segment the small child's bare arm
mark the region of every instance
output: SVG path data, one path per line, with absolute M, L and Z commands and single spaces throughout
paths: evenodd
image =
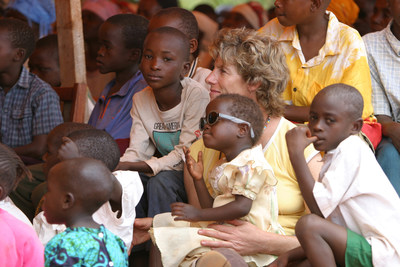
M 175 203 L 171 204 L 172 215 L 177 216 L 174 220 L 197 221 L 227 221 L 231 220 L 238 219 L 248 214 L 251 208 L 252 204 L 252 200 L 240 195 L 236 195 L 235 200 L 222 206 L 214 208 L 197 209 L 191 205 L 183 203 Z
M 188 171 L 192 177 L 199 201 L 202 208 L 211 208 L 213 204 L 214 199 L 212 197 L 209 193 L 204 181 L 203 176 L 203 172 L 204 168 L 203 165 L 202 152 L 200 151 L 198 155 L 198 161 L 196 162 L 190 154 L 190 150 L 186 147 L 183 147 L 183 152 L 185 153 L 186 165 Z
M 323 216 L 315 200 L 313 193 L 313 189 L 315 181 L 307 164 L 304 154 L 304 149 L 310 144 L 316 141 L 318 139 L 314 136 L 312 136 L 308 128 L 303 126 L 299 126 L 294 128 L 286 133 L 286 140 L 290 159 L 298 181 L 298 183 L 304 199 L 311 212 L 320 216 Z
M 234 201 L 220 207 L 212 208 L 214 200 L 209 193 L 203 178 L 203 163 L 201 150 L 199 153 L 197 162 L 191 157 L 189 148 L 184 147 L 183 150 L 185 154 L 186 164 L 188 170 L 193 179 L 202 209 L 199 209 L 191 205 L 183 203 L 175 203 L 171 204 L 172 215 L 177 216 L 174 220 L 199 221 L 226 221 L 240 218 L 248 214 L 252 204 L 252 200 L 240 195 L 236 195 Z

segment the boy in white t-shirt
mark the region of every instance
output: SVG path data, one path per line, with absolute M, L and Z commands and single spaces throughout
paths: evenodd
M 138 171 L 145 187 L 145 193 L 136 211 L 139 217 L 153 217 L 160 213 L 171 211 L 170 204 L 176 202 L 187 202 L 183 181 L 183 147 L 191 145 L 200 135 L 199 122 L 209 101 L 209 94 L 200 83 L 185 76 L 190 66 L 190 42 L 186 35 L 177 29 L 170 27 L 161 27 L 155 29 L 148 34 L 144 43 L 143 54 L 140 68 L 146 81 L 149 86 L 134 95 L 131 115 L 133 120 L 129 147 L 121 158 L 117 169 L 124 170 Z
M 113 171 L 114 189 L 111 198 L 93 214 L 93 218 L 97 223 L 102 224 L 109 230 L 123 240 L 128 249 L 130 247 L 133 235 L 133 224 L 136 216 L 135 207 L 138 203 L 143 193 L 143 187 L 139 176 L 137 172 L 127 171 Z M 63 138 L 63 143 L 58 151 L 58 157 L 62 160 L 83 157 L 93 158 L 101 161 L 111 170 L 115 169 L 119 161 L 119 148 L 115 141 L 107 132 L 96 129 L 87 129 L 74 132 Z M 42 243 L 45 244 L 55 235 L 65 230 L 65 225 L 49 225 L 41 212 L 34 218 L 34 227 Z
M 312 266 L 377 266 L 400 266 L 400 200 L 392 186 L 376 160 L 373 153 L 359 137 L 355 136 L 360 130 L 363 123 L 362 119 L 363 101 L 361 94 L 353 87 L 345 84 L 335 84 L 327 87 L 318 93 L 311 104 L 308 127 L 297 127 L 287 133 L 286 137 L 290 158 L 297 177 L 302 194 L 312 214 L 301 217 L 296 226 L 296 235 L 300 242 L 301 246 L 281 256 L 271 266 L 281 263 L 308 261 Z M 325 152 L 324 163 L 318 181 L 313 179 L 305 161 L 303 150 L 312 142 L 316 149 Z

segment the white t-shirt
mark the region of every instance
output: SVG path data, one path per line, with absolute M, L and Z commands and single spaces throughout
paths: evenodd
M 107 202 L 96 211 L 93 215 L 93 219 L 99 224 L 103 224 L 105 228 L 106 228 L 123 240 L 127 248 L 130 248 L 133 236 L 133 226 L 136 215 L 135 208 L 139 201 L 143 193 L 143 186 L 137 172 L 129 171 L 115 171 L 113 173 L 122 186 L 122 211 L 121 216 L 117 219 L 117 212 L 113 212 L 109 202 Z M 65 225 L 58 225 L 54 224 L 52 225 L 48 223 L 42 210 L 34 219 L 33 224 L 34 228 L 39 237 L 39 238 L 43 245 L 46 245 L 48 241 L 56 235 L 62 232 L 66 229 Z
M 374 155 L 367 145 L 358 136 L 350 136 L 339 144 L 337 148 L 328 152 L 323 159 L 324 163 L 321 170 L 319 181 L 315 183 L 313 191 L 316 201 L 324 217 L 365 237 L 372 247 L 372 260 L 374 266 L 400 266 L 400 199 L 376 160 Z
M 145 161 L 150 167 L 155 175 L 164 170 L 176 170 L 181 171 L 183 168 L 183 162 L 182 158 L 183 154 L 182 147 L 184 146 L 189 147 L 200 135 L 199 125 L 200 119 L 205 113 L 205 109 L 209 102 L 209 93 L 201 84 L 190 78 L 184 78 L 181 82 L 182 87 L 181 102 L 177 105 L 169 110 L 163 111 L 159 109 L 151 87 L 147 87 L 133 96 L 133 103 L 131 113 L 133 121 L 130 136 L 130 144 L 128 148 L 121 159 L 121 162 L 132 162 Z M 163 156 L 158 158 L 153 157 L 156 150 Z

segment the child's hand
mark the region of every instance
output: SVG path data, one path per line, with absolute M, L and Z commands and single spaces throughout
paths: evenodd
M 63 137 L 62 140 L 63 142 L 58 151 L 58 157 L 61 161 L 65 160 L 70 159 L 81 157 L 79 150 L 76 144 L 72 140 L 67 137 Z
M 299 126 L 289 130 L 286 134 L 286 139 L 287 145 L 289 152 L 296 153 L 296 152 L 303 153 L 305 148 L 310 144 L 316 141 L 317 141 L 317 137 L 313 136 L 311 136 L 311 132 L 309 131 L 308 127 L 303 126 Z
M 199 151 L 198 158 L 198 162 L 196 162 L 190 154 L 190 150 L 188 148 L 184 147 L 183 146 L 183 150 L 185 154 L 186 161 L 186 165 L 188 170 L 190 174 L 193 178 L 195 180 L 199 180 L 203 179 L 203 166 L 202 153 L 203 152 Z
M 171 204 L 171 212 L 173 216 L 177 217 L 173 219 L 176 221 L 180 220 L 191 221 L 199 221 L 200 219 L 200 210 L 191 205 L 180 202 L 176 202 Z

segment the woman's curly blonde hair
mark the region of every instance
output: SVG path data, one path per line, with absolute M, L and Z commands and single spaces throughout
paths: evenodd
M 240 28 L 242 29 L 221 29 L 213 43 L 210 47 L 210 54 L 215 60 L 218 56 L 222 60 L 223 64 L 227 64 L 235 66 L 238 72 L 246 83 L 250 85 L 261 84 L 256 91 L 256 97 L 259 104 L 270 116 L 282 116 L 284 108 L 284 102 L 281 96 L 287 84 L 289 77 L 289 71 L 283 51 L 279 43 L 269 37 L 250 29 Z

